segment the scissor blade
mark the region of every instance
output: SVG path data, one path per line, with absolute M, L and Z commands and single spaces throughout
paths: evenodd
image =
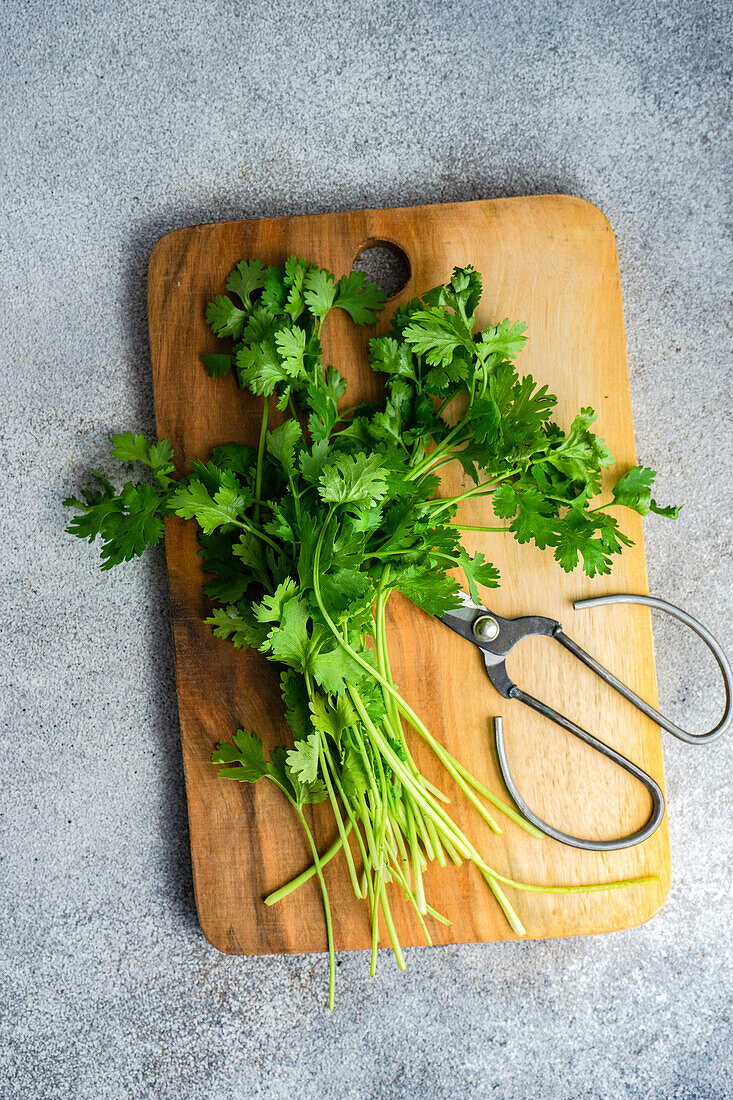
M 476 644 L 476 639 L 471 629 L 478 613 L 488 613 L 486 608 L 470 599 L 468 595 L 461 591 L 458 596 L 459 606 L 439 617 L 442 622 L 455 632 Z

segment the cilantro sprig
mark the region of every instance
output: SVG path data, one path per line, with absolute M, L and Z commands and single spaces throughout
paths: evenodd
M 515 932 L 523 935 L 522 923 L 502 888 L 560 890 L 517 883 L 491 868 L 447 813 L 444 796 L 422 777 L 409 746 L 414 733 L 428 743 L 455 784 L 494 831 L 501 831 L 486 803 L 538 838 L 537 830 L 480 783 L 442 746 L 398 692 L 390 672 L 385 611 L 392 592 L 401 592 L 430 615 L 453 609 L 462 583 L 476 600 L 501 578 L 483 551 L 470 555 L 461 542 L 460 504 L 471 497 L 487 502 L 486 544 L 501 534 L 552 553 L 562 569 L 604 575 L 631 540 L 620 528 L 617 508 L 674 517 L 678 509 L 659 507 L 651 495 L 655 472 L 639 466 L 625 472 L 612 488 L 609 504 L 595 504 L 613 456 L 593 430 L 594 410 L 584 407 L 566 430 L 551 418 L 557 397 L 514 365 L 527 338 L 524 324 L 505 320 L 477 332 L 476 315 L 482 292 L 482 278 L 472 267 L 456 268 L 449 281 L 394 311 L 389 333 L 370 339 L 368 364 L 385 379 L 382 399 L 344 411 L 345 381 L 336 369 L 323 363 L 320 332 L 331 311 L 341 308 L 357 325 L 374 324 L 385 302 L 382 292 L 358 273 L 337 277 L 293 255 L 281 269 L 252 258 L 238 263 L 207 310 L 207 322 L 226 347 L 202 361 L 213 379 L 235 372 L 240 388 L 263 404 L 258 446 L 222 445 L 185 475 L 175 478 L 172 447 L 129 433 L 114 437 L 112 455 L 122 463 L 142 464 L 147 476 L 118 490 L 98 473 L 96 487 L 66 501 L 78 511 L 67 529 L 81 538 L 101 538 L 103 569 L 130 559 L 161 540 L 165 516 L 197 522 L 213 633 L 239 648 L 256 648 L 280 668 L 284 718 L 292 738 L 267 757 L 257 735 L 240 729 L 211 755 L 223 780 L 273 783 L 291 803 L 304 828 L 313 857 L 313 867 L 264 900 L 275 905 L 315 875 L 322 891 L 330 959 L 329 1004 L 333 1005 L 335 965 L 330 906 L 322 866 L 342 851 L 355 895 L 369 906 L 374 973 L 381 915 L 400 967 L 404 962 L 386 888 L 405 893 L 430 943 L 429 920 L 448 921 L 427 903 L 423 875 L 429 861 L 471 862 L 479 869 Z M 306 803 L 328 802 L 339 834 L 330 849 L 320 856 L 302 810 Z M 457 461 L 466 475 L 466 489 L 452 496 L 440 496 L 440 470 Z M 451 424 L 443 412 L 459 396 L 463 413 Z M 615 888 L 626 882 L 567 889 Z

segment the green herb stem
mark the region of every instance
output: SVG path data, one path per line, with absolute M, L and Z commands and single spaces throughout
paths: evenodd
M 268 895 L 263 900 L 265 905 L 269 907 L 276 904 L 295 891 L 311 879 L 318 873 L 314 862 L 310 867 L 275 891 Z M 340 850 L 343 844 L 340 834 L 330 847 L 319 857 L 321 867 L 325 867 Z M 348 822 L 345 829 L 347 836 L 353 826 Z
M 254 516 L 255 524 L 258 524 L 260 519 L 260 511 L 259 502 L 261 494 L 263 463 L 267 431 L 269 414 L 269 407 L 270 397 L 268 395 L 264 397 L 263 410 L 258 447 L 254 495 L 256 500 L 254 512 Z

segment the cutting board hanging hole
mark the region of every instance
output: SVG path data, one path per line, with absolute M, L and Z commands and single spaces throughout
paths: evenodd
M 363 273 L 367 279 L 377 284 L 384 292 L 388 299 L 395 297 L 404 289 L 411 277 L 411 265 L 405 252 L 396 244 L 383 240 L 369 240 L 357 253 L 352 266 L 352 271 Z

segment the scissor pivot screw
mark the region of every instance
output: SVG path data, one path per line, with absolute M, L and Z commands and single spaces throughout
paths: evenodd
M 489 641 L 493 641 L 498 637 L 500 630 L 499 624 L 496 619 L 487 615 L 483 615 L 476 619 L 472 628 L 476 637 L 482 640 Z

